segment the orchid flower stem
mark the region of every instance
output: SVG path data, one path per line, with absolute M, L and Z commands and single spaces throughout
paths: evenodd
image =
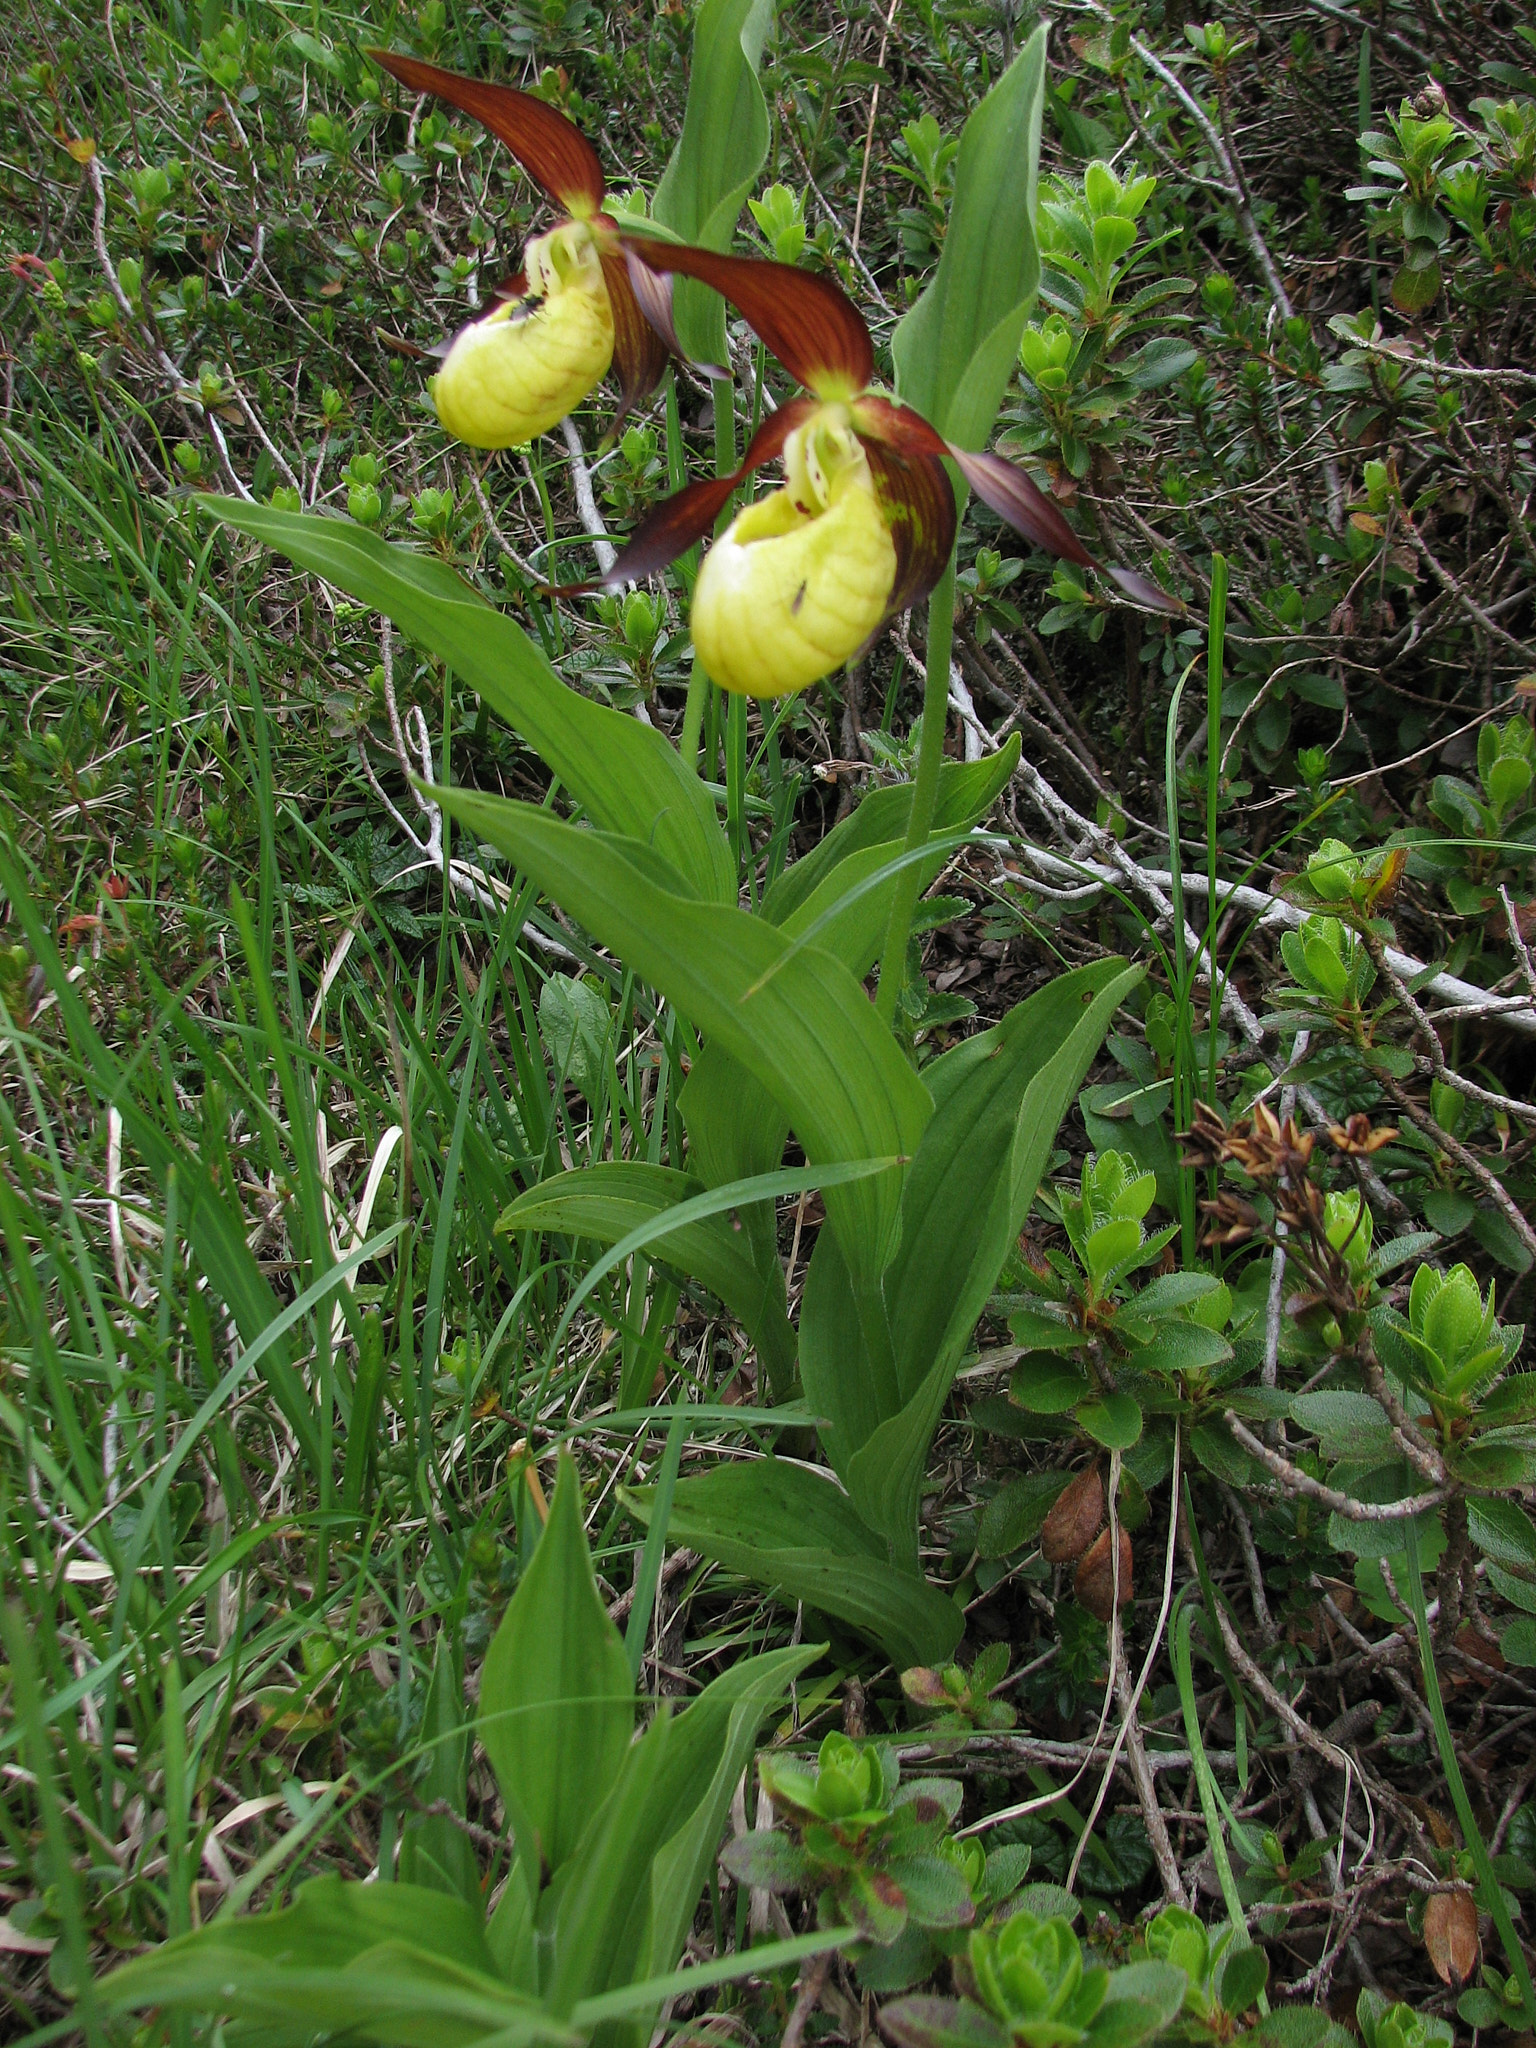
M 726 747 L 727 825 L 739 878 L 748 846 L 745 811 L 748 741 L 746 697 L 736 693 L 728 699 Z
M 955 590 L 954 555 L 928 598 L 927 661 L 920 745 L 904 851 L 924 846 L 932 827 L 947 724 Z M 904 981 L 908 936 L 921 882 L 921 863 L 905 866 L 897 876 L 881 964 L 876 999 L 877 1013 L 885 1023 L 892 1024 Z
M 717 476 L 729 476 L 738 465 L 733 380 L 719 378 L 714 381 L 713 392 Z M 690 676 L 679 745 L 682 758 L 691 766 L 698 768 L 700 736 L 711 685 L 707 672 L 696 656 Z M 714 748 L 711 744 L 705 777 L 712 778 L 715 767 Z M 731 507 L 727 505 L 722 511 L 716 530 L 729 520 Z M 711 719 L 711 735 L 713 739 L 716 721 Z

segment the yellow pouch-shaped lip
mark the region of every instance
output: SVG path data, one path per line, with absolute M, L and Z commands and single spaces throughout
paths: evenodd
M 494 450 L 524 444 L 551 428 L 587 396 L 610 367 L 614 346 L 613 313 L 591 231 L 579 223 L 568 223 L 529 244 L 526 255 L 529 296 L 503 304 L 459 334 L 432 386 L 432 397 L 444 431 L 467 445 Z
M 741 512 L 705 557 L 695 590 L 691 622 L 695 650 L 711 678 L 725 690 L 768 698 L 804 689 L 854 656 L 884 618 L 897 568 L 896 550 L 873 486 L 867 459 L 855 435 L 828 411 L 792 433 L 785 445 L 786 486 Z

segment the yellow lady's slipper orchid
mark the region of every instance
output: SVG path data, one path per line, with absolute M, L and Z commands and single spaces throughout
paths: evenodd
M 614 365 L 620 386 L 619 418 L 654 390 L 678 345 L 671 319 L 671 279 L 681 273 L 720 292 L 811 396 L 791 398 L 763 421 L 736 472 L 685 486 L 653 508 L 597 584 L 568 586 L 571 593 L 653 575 L 705 534 L 735 488 L 761 464 L 782 453 L 789 474 L 785 488 L 742 513 L 703 564 L 695 595 L 693 634 L 705 667 L 728 689 L 770 697 L 805 687 L 855 654 L 885 617 L 921 601 L 950 560 L 958 512 L 945 463 L 953 462 L 974 492 L 1022 537 L 1082 567 L 1100 567 L 1056 505 L 1008 458 L 950 445 L 923 416 L 870 390 L 875 357 L 868 327 L 835 280 L 780 264 L 638 235 L 605 211 L 606 181 L 593 146 L 556 107 L 517 89 L 465 77 L 414 57 L 372 49 L 371 58 L 412 91 L 433 94 L 486 125 L 567 217 L 528 246 L 524 293 L 460 333 L 433 385 L 439 418 L 450 435 L 484 449 L 517 445 L 554 426 Z M 1177 614 L 1183 605 L 1135 572 L 1107 565 L 1102 571 L 1140 604 Z
M 696 652 L 713 681 L 729 691 L 769 698 L 805 688 L 851 658 L 882 622 L 897 574 L 897 553 L 875 487 L 867 455 L 857 435 L 828 408 L 792 431 L 784 447 L 786 485 L 740 513 L 704 559 L 693 598 L 692 631 Z
M 740 514 L 704 558 L 695 587 L 691 627 L 699 660 L 712 679 L 729 691 L 772 697 L 804 688 L 854 656 L 887 617 L 923 600 L 951 558 L 958 511 L 946 464 L 953 463 L 977 496 L 1024 538 L 1084 567 L 1099 566 L 1057 506 L 1009 458 L 950 444 L 917 412 L 870 389 L 875 353 L 867 325 L 834 279 L 775 263 L 655 240 L 635 241 L 627 249 L 630 272 L 689 276 L 720 292 L 806 390 L 764 418 L 736 471 L 687 485 L 651 508 L 599 581 L 609 587 L 656 573 L 706 534 L 734 489 L 768 460 L 784 457 L 787 485 Z M 1170 612 L 1182 608 L 1137 573 L 1109 566 L 1104 572 L 1139 602 Z
M 670 324 L 670 289 L 645 275 L 638 292 L 629 269 L 629 234 L 604 208 L 606 189 L 601 163 L 586 138 L 557 108 L 514 88 L 468 78 L 404 54 L 372 50 L 371 58 L 413 92 L 431 93 L 481 122 L 501 140 L 565 217 L 528 245 L 514 297 L 458 334 L 432 387 L 439 418 L 448 434 L 472 446 L 494 450 L 524 443 L 550 428 L 588 396 L 612 365 L 620 386 L 619 417 L 654 390 L 677 343 Z
M 433 400 L 444 431 L 470 446 L 496 450 L 523 444 L 552 427 L 586 397 L 611 366 L 615 341 L 613 310 L 592 229 L 573 220 L 528 243 L 525 255 L 527 296 L 507 301 L 459 334 L 432 386 Z

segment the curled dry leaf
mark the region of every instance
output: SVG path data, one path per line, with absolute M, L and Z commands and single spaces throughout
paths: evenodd
M 1079 1473 L 1062 1492 L 1048 1514 L 1041 1528 L 1041 1549 L 1046 1561 L 1053 1563 L 1069 1562 L 1081 1556 L 1093 1539 L 1103 1518 L 1105 1502 L 1104 1485 L 1098 1467 L 1094 1465 Z
M 1454 1990 L 1459 1991 L 1471 1981 L 1477 1971 L 1480 1955 L 1477 1909 L 1473 1895 L 1467 1890 L 1438 1892 L 1430 1897 L 1425 1907 L 1423 1933 L 1427 1952 L 1438 1977 Z
M 1082 1558 L 1075 1575 L 1074 1590 L 1081 1605 L 1102 1622 L 1110 1622 L 1116 1601 L 1115 1572 L 1110 1530 L 1105 1529 Z M 1119 1528 L 1118 1605 L 1125 1608 L 1132 1596 L 1133 1549 L 1129 1534 Z

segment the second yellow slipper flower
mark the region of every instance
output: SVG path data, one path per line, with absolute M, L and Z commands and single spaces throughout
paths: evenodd
M 785 486 L 740 513 L 701 564 L 690 620 L 695 649 L 711 679 L 727 691 L 770 698 L 806 688 L 850 660 L 878 628 L 888 607 L 897 571 L 897 553 L 862 444 L 831 406 L 791 432 L 784 446 Z
M 525 257 L 527 292 L 459 332 L 433 384 L 432 395 L 441 424 L 452 437 L 473 447 L 496 450 L 524 444 L 555 425 L 586 398 L 610 367 L 616 342 L 613 311 L 594 234 L 584 222 L 571 221 L 528 243 Z

